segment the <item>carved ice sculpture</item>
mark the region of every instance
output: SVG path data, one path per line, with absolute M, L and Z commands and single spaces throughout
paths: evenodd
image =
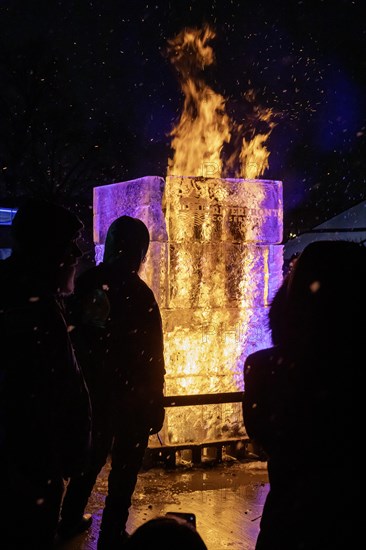
M 181 395 L 243 391 L 242 367 L 245 357 L 253 351 L 271 345 L 267 322 L 268 305 L 282 279 L 283 250 L 281 245 L 282 237 L 282 181 L 167 176 L 166 180 L 156 176 L 147 176 L 142 178 L 94 188 L 94 238 L 97 264 L 102 260 L 105 238 L 110 223 L 121 214 L 141 218 L 150 230 L 151 242 L 148 257 L 141 274 L 155 293 L 162 314 L 165 343 L 166 377 L 166 395 Z M 181 407 L 168 409 L 163 433 L 168 443 L 226 438 L 243 432 L 240 404 L 227 404 L 195 407 Z

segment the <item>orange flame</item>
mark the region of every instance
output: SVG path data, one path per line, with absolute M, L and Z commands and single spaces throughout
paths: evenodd
M 224 144 L 232 141 L 234 130 L 244 135 L 246 131 L 243 125 L 231 120 L 225 110 L 227 100 L 205 83 L 201 73 L 215 61 L 213 48 L 207 43 L 216 36 L 214 30 L 205 25 L 203 29 L 189 28 L 183 30 L 174 38 L 168 41 L 168 54 L 172 63 L 177 70 L 184 98 L 183 110 L 178 122 L 170 133 L 172 138 L 171 146 L 174 151 L 174 156 L 168 160 L 167 175 L 186 176 L 197 176 L 218 178 L 231 171 L 231 177 L 242 177 L 246 179 L 254 179 L 262 175 L 269 166 L 268 162 L 269 152 L 265 144 L 274 126 L 272 110 L 255 105 L 255 92 L 249 89 L 244 96 L 246 101 L 253 105 L 254 115 L 258 122 L 266 124 L 268 131 L 254 135 L 249 139 L 242 137 L 241 142 L 224 164 L 222 153 Z
M 268 130 L 266 133 L 255 134 L 251 140 L 246 140 L 244 137 L 242 143 L 242 148 L 239 155 L 240 163 L 240 171 L 235 173 L 235 177 L 243 177 L 246 179 L 254 179 L 264 174 L 265 170 L 269 167 L 268 158 L 270 153 L 264 144 L 267 140 L 275 125 L 272 119 L 273 117 L 273 110 L 269 108 L 266 109 L 254 104 L 254 111 L 258 120 L 267 124 Z M 256 98 L 254 90 L 249 90 L 245 95 L 246 99 L 253 104 Z
M 168 160 L 168 175 L 216 177 L 220 177 L 222 168 L 221 152 L 224 142 L 230 141 L 230 121 L 225 111 L 225 99 L 209 87 L 200 76 L 200 71 L 214 62 L 214 56 L 212 48 L 206 43 L 216 35 L 208 26 L 203 29 L 185 29 L 169 42 L 168 52 L 174 65 L 178 71 L 180 77 L 182 90 L 185 96 L 183 111 L 177 126 L 173 129 L 170 135 L 173 137 L 171 145 L 175 152 L 174 158 Z

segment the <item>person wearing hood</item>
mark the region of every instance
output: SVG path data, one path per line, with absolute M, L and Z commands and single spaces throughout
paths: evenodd
M 148 251 L 150 240 L 148 228 L 140 219 L 122 215 L 110 225 L 106 238 L 103 262 L 83 273 L 77 280 L 75 292 L 71 298 L 69 308 L 73 329 L 72 336 L 77 356 L 86 377 L 91 396 L 93 411 L 93 443 L 91 464 L 88 474 L 71 479 L 63 504 L 59 532 L 61 537 L 67 538 L 89 527 L 92 517 L 84 511 L 98 475 L 111 456 L 111 468 L 108 479 L 108 488 L 98 541 L 98 550 L 119 548 L 128 536 L 126 528 L 132 497 L 150 435 L 160 432 L 166 415 L 163 404 L 165 371 L 162 323 L 159 307 L 152 291 L 139 275 L 139 271 Z
M 298 257 L 277 292 L 270 307 L 269 322 L 273 344 L 270 348 L 255 351 L 246 358 L 244 368 L 243 420 L 248 435 L 266 454 L 270 489 L 266 498 L 255 550 L 332 550 L 359 547 L 363 534 L 363 509 L 359 503 L 362 492 L 358 465 L 354 463 L 364 428 L 364 374 L 363 359 L 364 351 L 366 295 L 365 291 L 366 271 L 366 248 L 361 244 L 349 241 L 336 240 L 332 241 L 315 241 L 307 245 Z
M 63 207 L 41 199 L 29 199 L 20 206 L 13 220 L 11 231 L 13 243 L 11 256 L 0 262 L 0 323 L 1 345 L 0 382 L 0 464 L 2 476 L 0 526 L 1 546 L 4 550 L 27 549 L 47 550 L 53 547 L 64 488 L 64 480 L 83 471 L 89 455 L 91 439 L 91 405 L 85 381 L 76 361 L 65 319 L 63 298 L 72 292 L 77 262 L 81 254 L 77 241 L 82 224 L 78 217 Z

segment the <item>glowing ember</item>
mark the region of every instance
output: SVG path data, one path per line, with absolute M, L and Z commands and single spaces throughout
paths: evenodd
M 201 75 L 203 69 L 214 61 L 213 49 L 207 44 L 214 36 L 214 32 L 206 26 L 203 30 L 187 29 L 169 42 L 169 55 L 178 72 L 184 96 L 184 108 L 179 121 L 171 133 L 174 155 L 168 162 L 166 181 L 158 177 L 150 177 L 94 188 L 94 221 L 97 262 L 101 259 L 107 227 L 116 217 L 123 214 L 139 217 L 148 225 L 152 240 L 147 262 L 141 275 L 153 289 L 160 306 L 164 327 L 166 370 L 166 395 L 183 395 L 239 391 L 243 389 L 242 364 L 249 352 L 271 343 L 266 320 L 268 302 L 282 279 L 282 247 L 278 245 L 282 239 L 282 183 L 278 181 L 257 180 L 268 166 L 268 152 L 265 143 L 274 125 L 271 110 L 254 107 L 255 114 L 268 131 L 248 136 L 242 125 L 233 122 L 225 112 L 225 99 L 206 85 Z M 239 435 L 243 430 L 240 404 L 228 404 L 167 409 L 163 436 L 167 442 L 201 441 Z M 232 140 L 239 144 L 224 162 L 223 147 Z M 249 91 L 246 99 L 254 103 L 254 93 Z M 231 172 L 237 179 L 222 177 Z

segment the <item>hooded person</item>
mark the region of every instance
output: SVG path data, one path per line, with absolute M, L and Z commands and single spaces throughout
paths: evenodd
M 67 538 L 90 526 L 91 516 L 84 512 L 97 477 L 110 456 L 111 466 L 108 481 L 108 492 L 105 502 L 98 542 L 98 550 L 119 548 L 127 537 L 126 526 L 132 497 L 150 435 L 159 432 L 163 425 L 165 413 L 163 404 L 165 367 L 164 359 L 162 321 L 158 305 L 152 291 L 139 275 L 139 271 L 148 251 L 150 239 L 148 228 L 140 219 L 122 215 L 110 225 L 106 238 L 103 260 L 100 264 L 81 274 L 76 283 L 75 292 L 69 301 L 71 323 L 75 328 L 72 333 L 76 354 L 87 380 L 93 406 L 93 440 L 90 470 L 85 475 L 71 479 L 64 500 L 61 515 L 60 536 Z
M 65 295 L 72 292 L 77 261 L 81 254 L 76 242 L 83 225 L 79 218 L 74 214 L 58 204 L 51 203 L 42 199 L 29 199 L 19 208 L 12 222 L 11 233 L 13 242 L 12 251 L 12 262 L 16 261 L 18 265 L 22 265 L 26 277 L 32 285 L 40 285 L 43 290 L 45 286 L 54 293 Z
M 76 362 L 64 314 L 63 296 L 72 291 L 76 265 L 81 253 L 76 243 L 82 224 L 77 216 L 60 206 L 41 199 L 30 199 L 20 206 L 13 220 L 12 229 L 13 246 L 11 255 L 0 263 L 0 326 L 2 358 L 0 368 L 0 461 L 3 478 L 0 529 L 3 549 L 48 549 L 52 547 L 56 532 L 65 478 L 82 472 L 86 464 L 90 447 L 91 425 L 91 411 L 89 395 L 84 378 Z
M 114 221 L 110 226 L 107 233 L 104 251 L 103 260 L 106 264 L 111 264 L 122 259 L 123 263 L 127 269 L 138 271 L 147 254 L 150 242 L 150 237 L 148 229 L 142 220 L 128 216 L 121 216 Z
M 351 450 L 362 441 L 364 426 L 364 370 L 363 366 L 366 298 L 365 290 L 366 270 L 366 248 L 361 244 L 349 241 L 336 240 L 310 242 L 300 254 L 278 291 L 270 307 L 269 322 L 273 343 L 272 347 L 255 351 L 245 359 L 244 370 L 243 419 L 248 436 L 265 452 L 268 467 L 269 487 L 261 518 L 255 550 L 331 550 L 358 547 L 363 534 L 363 506 L 358 504 L 360 492 L 359 471 L 345 460 Z M 340 436 L 346 453 L 340 452 Z

